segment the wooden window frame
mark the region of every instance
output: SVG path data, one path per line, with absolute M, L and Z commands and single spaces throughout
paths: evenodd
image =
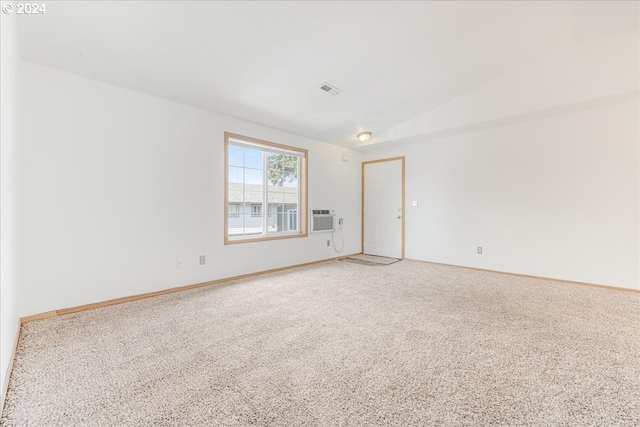
M 272 142 L 254 138 L 229 132 L 224 132 L 224 234 L 224 245 L 265 241 L 306 237 L 308 236 L 308 215 L 304 214 L 308 209 L 308 167 L 309 159 L 308 150 L 299 147 L 295 147 Z M 298 174 L 299 190 L 298 218 L 299 224 L 299 230 L 292 232 L 284 232 L 270 235 L 248 236 L 230 238 L 228 234 L 229 220 L 229 211 L 228 213 L 229 199 L 229 139 L 237 139 L 261 145 L 267 147 L 272 147 L 287 150 L 297 151 L 304 154 L 300 162 L 300 169 Z

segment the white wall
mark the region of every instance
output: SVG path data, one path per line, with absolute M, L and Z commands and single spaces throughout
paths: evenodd
M 639 264 L 640 132 L 639 105 L 638 100 L 456 136 L 366 151 L 365 160 L 406 155 L 406 258 L 629 288 L 640 289 Z M 484 255 L 476 255 L 476 246 L 484 246 Z M 410 207 L 412 200 L 419 200 L 419 207 Z
M 0 349 L 0 385 L 4 383 L 18 325 L 18 315 L 16 311 L 16 277 L 13 265 L 15 258 L 15 240 L 14 236 L 16 187 L 14 168 L 14 158 L 18 135 L 18 121 L 20 77 L 20 56 L 17 29 L 15 15 L 1 13 L 1 19 L 0 74 L 1 78 L 0 91 L 2 95 L 0 109 L 0 225 L 1 244 L 0 251 Z
M 21 279 L 18 311 L 21 316 L 114 298 L 334 257 L 336 253 L 325 245 L 328 234 L 313 234 L 309 237 L 247 244 L 223 246 L 224 180 L 224 131 L 309 149 L 309 207 L 334 209 L 345 221 L 346 254 L 360 252 L 360 153 L 259 125 L 160 99 L 24 62 L 22 66 L 23 100 L 23 132 L 17 167 L 21 180 L 18 267 Z M 207 255 L 207 265 L 198 266 L 198 255 Z M 181 259 L 185 267 L 176 270 L 176 259 Z M 350 154 L 350 162 L 341 161 L 342 154 Z

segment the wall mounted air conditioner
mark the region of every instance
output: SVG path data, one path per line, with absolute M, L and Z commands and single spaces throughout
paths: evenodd
M 311 210 L 311 233 L 328 232 L 333 232 L 335 229 L 334 222 L 335 224 L 335 215 L 332 210 Z

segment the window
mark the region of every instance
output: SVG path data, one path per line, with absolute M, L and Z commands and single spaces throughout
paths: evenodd
M 288 228 L 291 230 L 295 230 L 297 226 L 297 210 L 293 209 L 294 210 L 288 210 Z
M 306 215 L 298 215 L 298 212 L 307 212 L 307 150 L 264 141 L 225 132 L 225 178 L 225 204 L 227 211 L 225 218 L 225 244 L 264 240 L 307 236 Z

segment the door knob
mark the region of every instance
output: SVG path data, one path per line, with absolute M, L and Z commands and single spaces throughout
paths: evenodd
M 403 217 L 401 216 L 397 216 L 397 219 L 401 219 Z

